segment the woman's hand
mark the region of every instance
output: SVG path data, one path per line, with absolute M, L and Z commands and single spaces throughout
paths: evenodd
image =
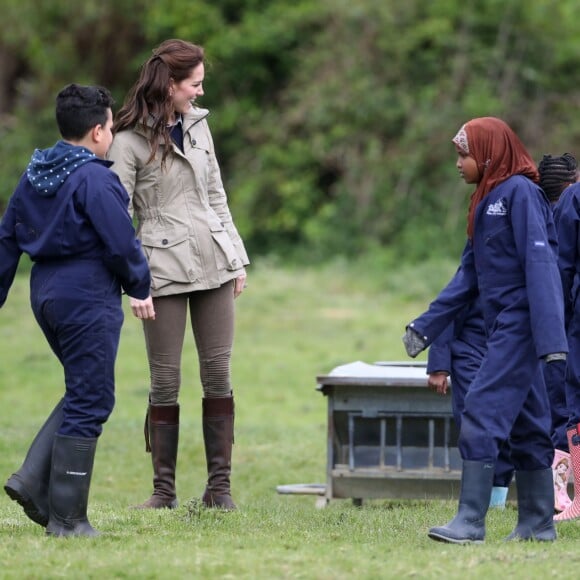
M 140 319 L 147 320 L 155 320 L 155 314 L 152 297 L 150 296 L 144 300 L 137 299 L 129 296 L 130 301 L 130 305 L 134 316 Z
M 247 286 L 246 279 L 247 281 L 247 276 L 245 272 L 234 280 L 234 298 L 237 298 L 243 291 L 246 287 Z

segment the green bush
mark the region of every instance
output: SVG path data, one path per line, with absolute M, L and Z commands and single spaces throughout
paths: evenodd
M 210 121 L 234 217 L 252 255 L 278 254 L 286 259 L 324 260 L 336 255 L 357 256 L 379 248 L 390 248 L 404 260 L 420 260 L 430 256 L 456 256 L 462 244 L 470 188 L 461 183 L 454 168 L 455 156 L 450 140 L 462 123 L 475 116 L 498 115 L 511 124 L 537 160 L 545 153 L 573 152 L 580 137 L 580 124 L 575 113 L 580 91 L 574 74 L 580 64 L 580 38 L 576 32 L 575 2 L 477 0 L 468 6 L 459 0 L 426 1 L 326 0 L 250 0 L 221 2 L 173 0 L 160 4 L 141 0 L 112 0 L 72 6 L 63 0 L 27 7 L 31 0 L 8 0 L 2 16 L 6 33 L 0 40 L 0 57 L 6 64 L 0 98 L 0 178 L 6 187 L 0 194 L 0 211 L 34 148 L 51 145 L 57 137 L 52 117 L 54 95 L 61 86 L 72 81 L 105 84 L 120 103 L 152 48 L 167 37 L 184 37 L 205 46 L 208 59 L 203 105 L 211 110 Z

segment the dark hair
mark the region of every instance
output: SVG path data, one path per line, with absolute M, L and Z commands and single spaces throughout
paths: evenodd
M 576 181 L 577 177 L 578 164 L 574 156 L 569 153 L 566 153 L 560 156 L 545 155 L 538 165 L 538 169 L 540 174 L 540 185 L 551 203 L 556 202 L 565 188 Z
M 152 160 L 162 140 L 168 146 L 172 142 L 167 126 L 174 112 L 172 100 L 169 93 L 170 79 L 178 83 L 188 78 L 191 74 L 193 69 L 204 62 L 204 51 L 202 47 L 180 39 L 171 39 L 165 41 L 152 51 L 152 55 L 142 66 L 139 78 L 130 90 L 122 107 L 116 116 L 113 128 L 114 133 L 125 129 L 132 128 L 139 123 L 145 125 L 151 122 L 151 155 L 148 162 Z M 172 147 L 167 146 L 164 150 L 162 162 L 163 164 Z
M 56 97 L 56 120 L 62 138 L 72 140 L 80 140 L 94 127 L 98 125 L 105 125 L 107 121 L 107 111 L 112 108 L 114 101 L 107 89 L 97 86 L 83 86 L 72 83 L 63 88 Z

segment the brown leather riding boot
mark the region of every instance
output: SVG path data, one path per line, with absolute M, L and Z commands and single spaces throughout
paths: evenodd
M 228 510 L 237 509 L 231 497 L 230 482 L 232 448 L 234 440 L 234 400 L 232 396 L 219 398 L 206 398 L 202 399 L 203 415 L 203 431 L 208 473 L 208 482 L 202 498 L 203 504 L 207 507 Z
M 154 476 L 153 480 L 154 490 L 152 495 L 145 503 L 133 507 L 137 509 L 147 509 L 176 508 L 178 504 L 175 489 L 175 478 L 179 429 L 179 405 L 163 406 L 149 405 L 145 425 L 146 451 L 151 451 Z

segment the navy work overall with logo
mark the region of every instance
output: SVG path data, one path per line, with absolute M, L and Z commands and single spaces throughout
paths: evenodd
M 425 314 L 416 319 L 411 326 L 429 342 L 431 336 L 437 336 L 479 292 L 488 339 L 487 348 L 481 367 L 466 396 L 459 440 L 459 447 L 464 460 L 494 463 L 500 443 L 509 437 L 511 448 L 511 458 L 516 470 L 533 471 L 551 467 L 554 452 L 550 436 L 551 420 L 549 403 L 541 366 L 541 357 L 554 352 L 567 352 L 568 348 L 564 329 L 562 289 L 556 262 L 557 240 L 550 207 L 541 190 L 528 179 L 517 175 L 511 177 L 492 190 L 477 207 L 473 240 L 464 249 L 461 268 Z

